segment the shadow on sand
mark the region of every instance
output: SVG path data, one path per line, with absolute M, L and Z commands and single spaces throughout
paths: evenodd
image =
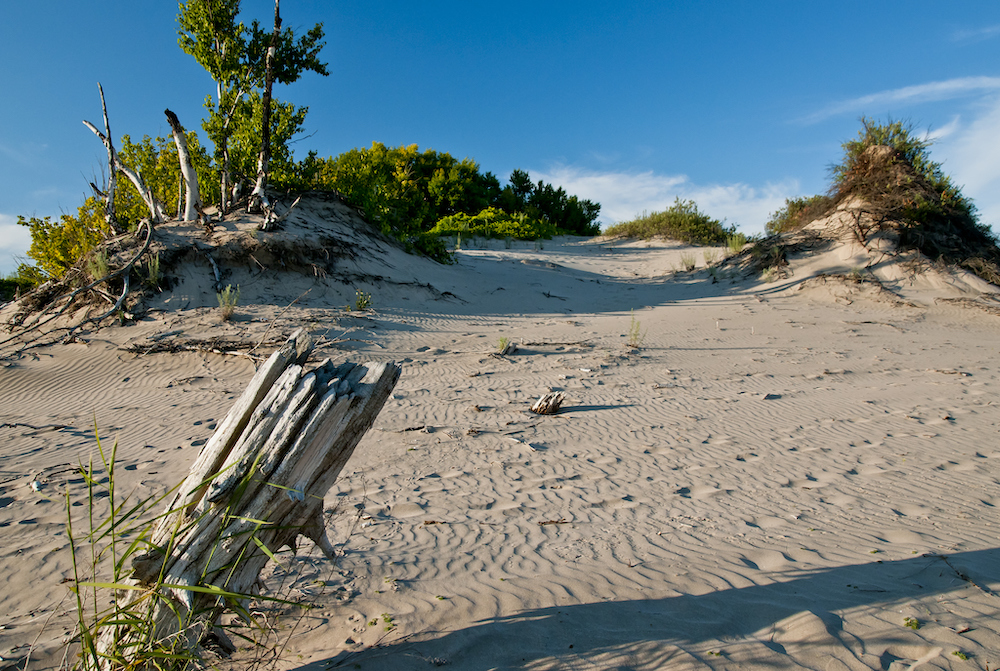
M 982 596 L 995 612 L 1000 608 L 1000 596 L 986 586 L 1000 580 L 1000 548 L 945 555 L 926 555 L 904 560 L 853 565 L 776 576 L 779 582 L 657 599 L 591 603 L 544 608 L 472 623 L 466 628 L 443 632 L 425 631 L 408 638 L 353 653 L 345 653 L 299 667 L 302 671 L 319 671 L 333 667 L 372 669 L 424 668 L 448 662 L 450 668 L 521 668 L 543 659 L 560 668 L 560 654 L 578 662 L 605 652 L 621 651 L 645 668 L 654 668 L 659 662 L 668 663 L 681 651 L 719 639 L 736 643 L 797 614 L 814 624 L 805 643 L 831 645 L 842 650 L 857 648 L 858 641 L 845 630 L 843 621 L 836 611 L 934 597 L 950 592 L 969 591 L 956 597 Z M 865 653 L 886 656 L 885 648 L 908 640 L 901 615 L 893 613 L 900 620 L 898 637 L 883 637 L 877 646 L 870 646 Z M 755 643 L 781 655 L 793 653 L 784 648 L 795 638 L 768 637 L 755 638 Z M 628 669 L 633 665 L 616 663 L 607 668 Z M 699 661 L 684 651 L 687 661 Z M 599 668 L 586 664 L 580 668 Z

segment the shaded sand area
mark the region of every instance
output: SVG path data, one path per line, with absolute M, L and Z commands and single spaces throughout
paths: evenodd
M 56 667 L 72 627 L 64 493 L 76 507 L 85 492 L 74 467 L 95 452 L 94 423 L 106 446 L 118 439 L 119 487 L 145 496 L 177 483 L 255 370 L 250 358 L 180 348 L 197 343 L 271 343 L 302 325 L 324 340 L 317 357 L 398 361 L 404 370 L 395 391 L 327 498 L 329 535 L 343 554 L 335 567 L 305 545 L 266 571 L 268 588 L 315 605 L 309 612 L 263 605 L 260 611 L 281 627 L 277 666 L 284 669 L 646 669 L 996 669 L 1000 661 L 1000 318 L 981 306 L 978 289 L 960 276 L 899 273 L 886 290 L 828 274 L 849 272 L 858 252 L 838 242 L 794 258 L 785 278 L 768 284 L 730 270 L 677 272 L 687 254 L 705 266 L 705 252 L 666 242 L 572 239 L 463 248 L 454 267 L 435 265 L 372 239 L 332 272 L 290 273 L 263 257 L 230 269 L 242 295 L 233 322 L 219 323 L 209 264 L 192 259 L 178 270 L 179 284 L 149 302 L 150 311 L 135 324 L 84 333 L 73 343 L 29 350 L 0 368 L 2 396 L 0 490 L 0 657 L 21 661 L 36 640 L 29 669 Z M 557 416 L 533 416 L 527 406 L 550 389 L 566 391 L 567 400 Z M 371 312 L 344 310 L 359 290 L 371 294 Z M 512 356 L 493 355 L 501 337 L 520 344 Z M 247 650 L 225 665 L 241 666 L 255 655 Z M 636 323 L 641 346 L 626 346 Z

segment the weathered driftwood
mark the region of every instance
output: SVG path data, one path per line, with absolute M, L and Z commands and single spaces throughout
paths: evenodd
M 536 414 L 554 414 L 558 412 L 565 398 L 564 392 L 552 392 L 541 396 L 529 409 Z
M 502 345 L 498 351 L 496 352 L 497 356 L 507 356 L 516 353 L 518 349 L 518 346 L 516 342 L 512 340 L 508 340 L 502 343 Z
M 181 649 L 194 650 L 225 608 L 225 599 L 203 589 L 211 586 L 236 594 L 249 594 L 271 554 L 286 546 L 294 547 L 299 534 L 308 537 L 331 559 L 335 551 L 324 531 L 322 501 L 361 438 L 371 426 L 398 379 L 401 369 L 393 363 L 335 364 L 328 361 L 308 373 L 302 367 L 313 345 L 308 335 L 300 329 L 262 365 L 202 451 L 151 535 L 154 550 L 134 560 L 132 584 L 147 590 L 130 590 L 126 597 L 133 602 L 148 598 L 157 641 L 171 640 Z M 127 647 L 137 634 L 125 626 L 105 630 L 97 646 L 108 652 Z

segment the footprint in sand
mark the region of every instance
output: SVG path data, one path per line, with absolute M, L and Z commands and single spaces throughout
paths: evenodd
M 691 487 L 682 487 L 676 490 L 675 493 L 685 498 L 696 499 L 702 499 L 714 496 L 719 494 L 728 493 L 729 490 L 725 490 L 714 486 L 706 485 L 698 485 Z
M 739 556 L 740 561 L 747 566 L 756 570 L 771 571 L 779 570 L 791 563 L 795 563 L 795 560 L 781 552 L 773 550 L 755 550 Z

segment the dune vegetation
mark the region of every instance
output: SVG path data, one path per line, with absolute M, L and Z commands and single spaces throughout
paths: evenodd
M 698 245 L 724 245 L 736 231 L 735 225 L 725 226 L 723 222 L 712 218 L 699 210 L 697 204 L 692 200 L 684 200 L 677 198 L 672 206 L 662 211 L 641 215 L 632 220 L 618 223 L 606 229 L 605 235 L 646 239 L 658 236 Z
M 881 122 L 864 117 L 858 136 L 842 145 L 844 153 L 840 161 L 831 167 L 831 184 L 826 194 L 786 200 L 785 207 L 772 215 L 766 226 L 766 233 L 773 234 L 794 231 L 841 208 L 850 213 L 854 232 L 859 241 L 865 242 L 874 236 L 891 235 L 900 248 L 917 250 L 932 260 L 962 266 L 994 284 L 1000 282 L 1000 250 L 990 227 L 980 221 L 975 206 L 944 172 L 941 165 L 930 158 L 930 142 L 915 135 L 912 127 L 900 121 Z

